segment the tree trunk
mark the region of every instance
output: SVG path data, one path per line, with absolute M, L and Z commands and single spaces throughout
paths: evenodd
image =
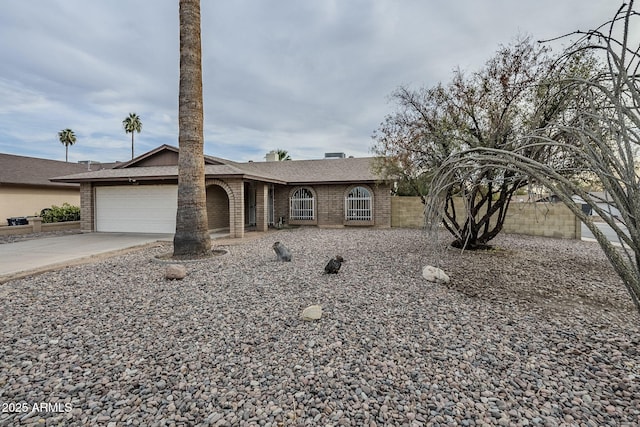
M 131 153 L 131 159 L 135 158 L 134 157 L 134 131 L 131 132 L 132 136 Z
M 178 173 L 178 202 L 176 224 L 176 232 L 174 238 L 174 257 L 197 256 L 210 252 L 211 244 L 208 228 L 204 164 L 203 108 L 200 19 L 200 0 L 180 0 L 180 70 L 179 93 L 179 150 Z

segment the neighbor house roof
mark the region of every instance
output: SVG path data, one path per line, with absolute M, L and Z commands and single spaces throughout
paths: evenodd
M 30 186 L 69 187 L 78 186 L 70 182 L 51 182 L 50 178 L 63 175 L 74 174 L 79 172 L 86 171 L 89 167 L 95 170 L 99 166 L 95 163 L 90 165 L 84 164 L 64 162 L 60 161 L 0 153 L 0 185 L 25 185 Z
M 268 162 L 250 162 L 242 163 L 211 156 L 205 156 L 205 173 L 207 178 L 225 178 L 236 177 L 274 183 L 299 185 L 317 183 L 337 183 L 360 182 L 374 183 L 380 179 L 371 170 L 371 162 L 373 158 L 346 158 L 315 160 L 296 160 Z M 59 182 L 125 181 L 136 180 L 152 180 L 177 179 L 178 173 L 177 164 L 171 165 L 155 166 L 172 158 L 177 163 L 178 148 L 171 146 L 163 145 L 113 169 L 57 177 L 52 180 Z

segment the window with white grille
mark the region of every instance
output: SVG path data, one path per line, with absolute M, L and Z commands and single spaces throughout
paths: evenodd
M 347 221 L 372 221 L 372 199 L 370 191 L 363 187 L 354 187 L 347 195 L 345 199 L 345 213 Z
M 315 202 L 313 194 L 308 188 L 298 188 L 292 195 L 290 201 L 290 220 L 314 220 L 314 202 Z

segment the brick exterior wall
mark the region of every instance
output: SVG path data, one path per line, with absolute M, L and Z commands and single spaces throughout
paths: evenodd
M 289 196 L 291 189 L 291 187 L 283 185 L 274 185 L 274 223 L 277 224 L 282 216 L 284 219 L 285 223 L 289 224 Z
M 212 230 L 216 229 L 229 228 L 230 224 L 229 196 L 223 187 L 214 184 L 207 186 L 206 192 L 207 204 L 208 226 Z
M 213 179 L 206 179 L 208 223 L 210 229 L 229 228 L 230 236 L 241 239 L 244 235 L 245 220 L 244 197 L 244 181 L 240 178 L 223 180 Z M 352 184 L 322 184 L 305 187 L 311 188 L 315 194 L 316 220 L 312 223 L 320 227 L 339 227 L 355 225 L 345 223 L 345 197 L 350 189 L 356 186 Z M 385 184 L 377 185 L 361 185 L 371 190 L 373 201 L 373 222 L 368 226 L 383 227 L 390 227 L 392 218 L 390 186 Z M 95 201 L 94 188 L 91 183 L 82 183 L 80 188 L 81 196 L 81 230 L 88 232 L 95 230 Z M 277 225 L 280 216 L 284 218 L 285 224 L 289 224 L 289 199 L 296 186 L 274 185 L 274 221 Z M 256 187 L 257 204 L 256 211 L 257 229 L 262 232 L 268 228 L 268 184 L 257 182 Z
M 230 237 L 235 238 L 240 238 L 244 237 L 244 226 L 245 222 L 244 217 L 244 183 L 242 179 L 227 179 L 225 181 L 230 190 L 233 195 L 233 199 L 230 203 Z
M 80 183 L 80 200 L 81 220 L 80 229 L 84 232 L 90 232 L 95 231 L 95 194 L 93 186 L 91 183 Z
M 345 196 L 355 186 L 363 186 L 371 191 L 373 200 L 373 224 L 366 224 L 386 228 L 391 226 L 390 186 L 385 184 L 377 185 L 327 184 L 303 186 L 315 192 L 315 203 L 316 219 L 313 224 L 322 227 L 341 227 L 354 224 L 346 224 L 345 217 Z M 289 221 L 289 199 L 292 192 L 301 186 L 279 186 L 275 186 L 274 219 L 277 224 L 279 217 L 285 217 L 285 224 L 305 224 L 305 221 Z
M 266 231 L 268 228 L 268 202 L 269 188 L 268 184 L 258 182 L 254 185 L 256 185 L 256 227 L 257 231 Z
M 511 203 L 505 221 L 503 231 L 507 233 L 522 234 L 528 235 L 572 239 L 581 239 L 581 222 L 566 206 L 560 203 Z M 419 197 L 391 197 L 392 227 L 420 228 L 424 225 L 424 208 Z M 455 200 L 456 212 L 464 212 L 463 204 L 461 200 Z

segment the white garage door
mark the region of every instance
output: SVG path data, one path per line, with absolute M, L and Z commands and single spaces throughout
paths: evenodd
M 129 186 L 96 187 L 96 230 L 102 232 L 162 233 L 175 233 L 177 205 L 177 185 L 131 185 Z

